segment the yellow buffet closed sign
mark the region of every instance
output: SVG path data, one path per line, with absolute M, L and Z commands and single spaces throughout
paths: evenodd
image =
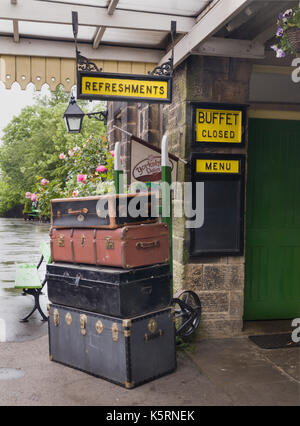
M 130 98 L 138 100 L 141 99 L 150 100 L 167 101 L 169 96 L 168 89 L 168 81 L 158 80 L 137 79 L 109 77 L 96 75 L 98 76 L 82 76 L 81 81 L 81 95 L 93 95 L 97 97 L 101 97 L 111 99 Z
M 238 110 L 208 109 L 196 108 L 196 142 L 215 143 L 235 143 L 237 144 L 242 143 L 242 126 L 243 112 Z

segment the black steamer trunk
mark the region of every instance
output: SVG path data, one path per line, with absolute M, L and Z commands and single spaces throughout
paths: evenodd
M 158 206 L 156 197 L 151 193 L 145 194 L 140 192 L 139 194 L 111 195 L 58 199 L 51 199 L 51 225 L 56 228 L 85 228 L 114 229 L 129 224 L 138 224 L 157 221 L 158 216 L 157 211 Z
M 68 366 L 75 368 L 125 387 L 129 389 L 174 371 L 176 367 L 176 353 L 174 315 L 171 308 L 158 311 L 128 319 L 122 319 L 110 316 L 101 315 L 64 306 L 51 304 L 49 315 L 49 347 L 50 359 Z
M 50 301 L 56 304 L 64 305 L 97 313 L 114 316 L 122 318 L 128 318 L 161 309 L 169 306 L 172 297 L 171 290 L 171 283 L 170 268 L 169 264 L 162 264 L 126 270 L 120 268 L 104 267 L 95 267 L 88 265 L 81 266 L 64 263 L 47 264 L 47 274 L 48 296 Z

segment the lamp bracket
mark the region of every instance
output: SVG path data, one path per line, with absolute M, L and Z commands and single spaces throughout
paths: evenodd
M 107 125 L 107 121 L 108 111 L 101 111 L 97 112 L 88 113 L 84 114 L 87 115 L 89 119 L 90 118 L 94 118 L 100 121 L 103 121 L 105 125 L 106 123 Z

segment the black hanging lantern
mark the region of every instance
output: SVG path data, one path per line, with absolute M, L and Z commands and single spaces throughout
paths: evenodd
M 85 114 L 83 112 L 77 104 L 74 96 L 72 95 L 70 99 L 68 107 L 63 115 L 68 133 L 80 133 L 82 125 L 83 118 Z

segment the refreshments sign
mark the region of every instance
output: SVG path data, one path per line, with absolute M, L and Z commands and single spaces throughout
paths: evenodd
M 82 99 L 101 100 L 124 101 L 146 102 L 167 103 L 171 103 L 172 99 L 172 90 L 171 77 L 146 75 L 127 75 L 111 73 L 97 72 L 87 72 L 83 71 L 78 73 L 78 93 L 77 97 Z

